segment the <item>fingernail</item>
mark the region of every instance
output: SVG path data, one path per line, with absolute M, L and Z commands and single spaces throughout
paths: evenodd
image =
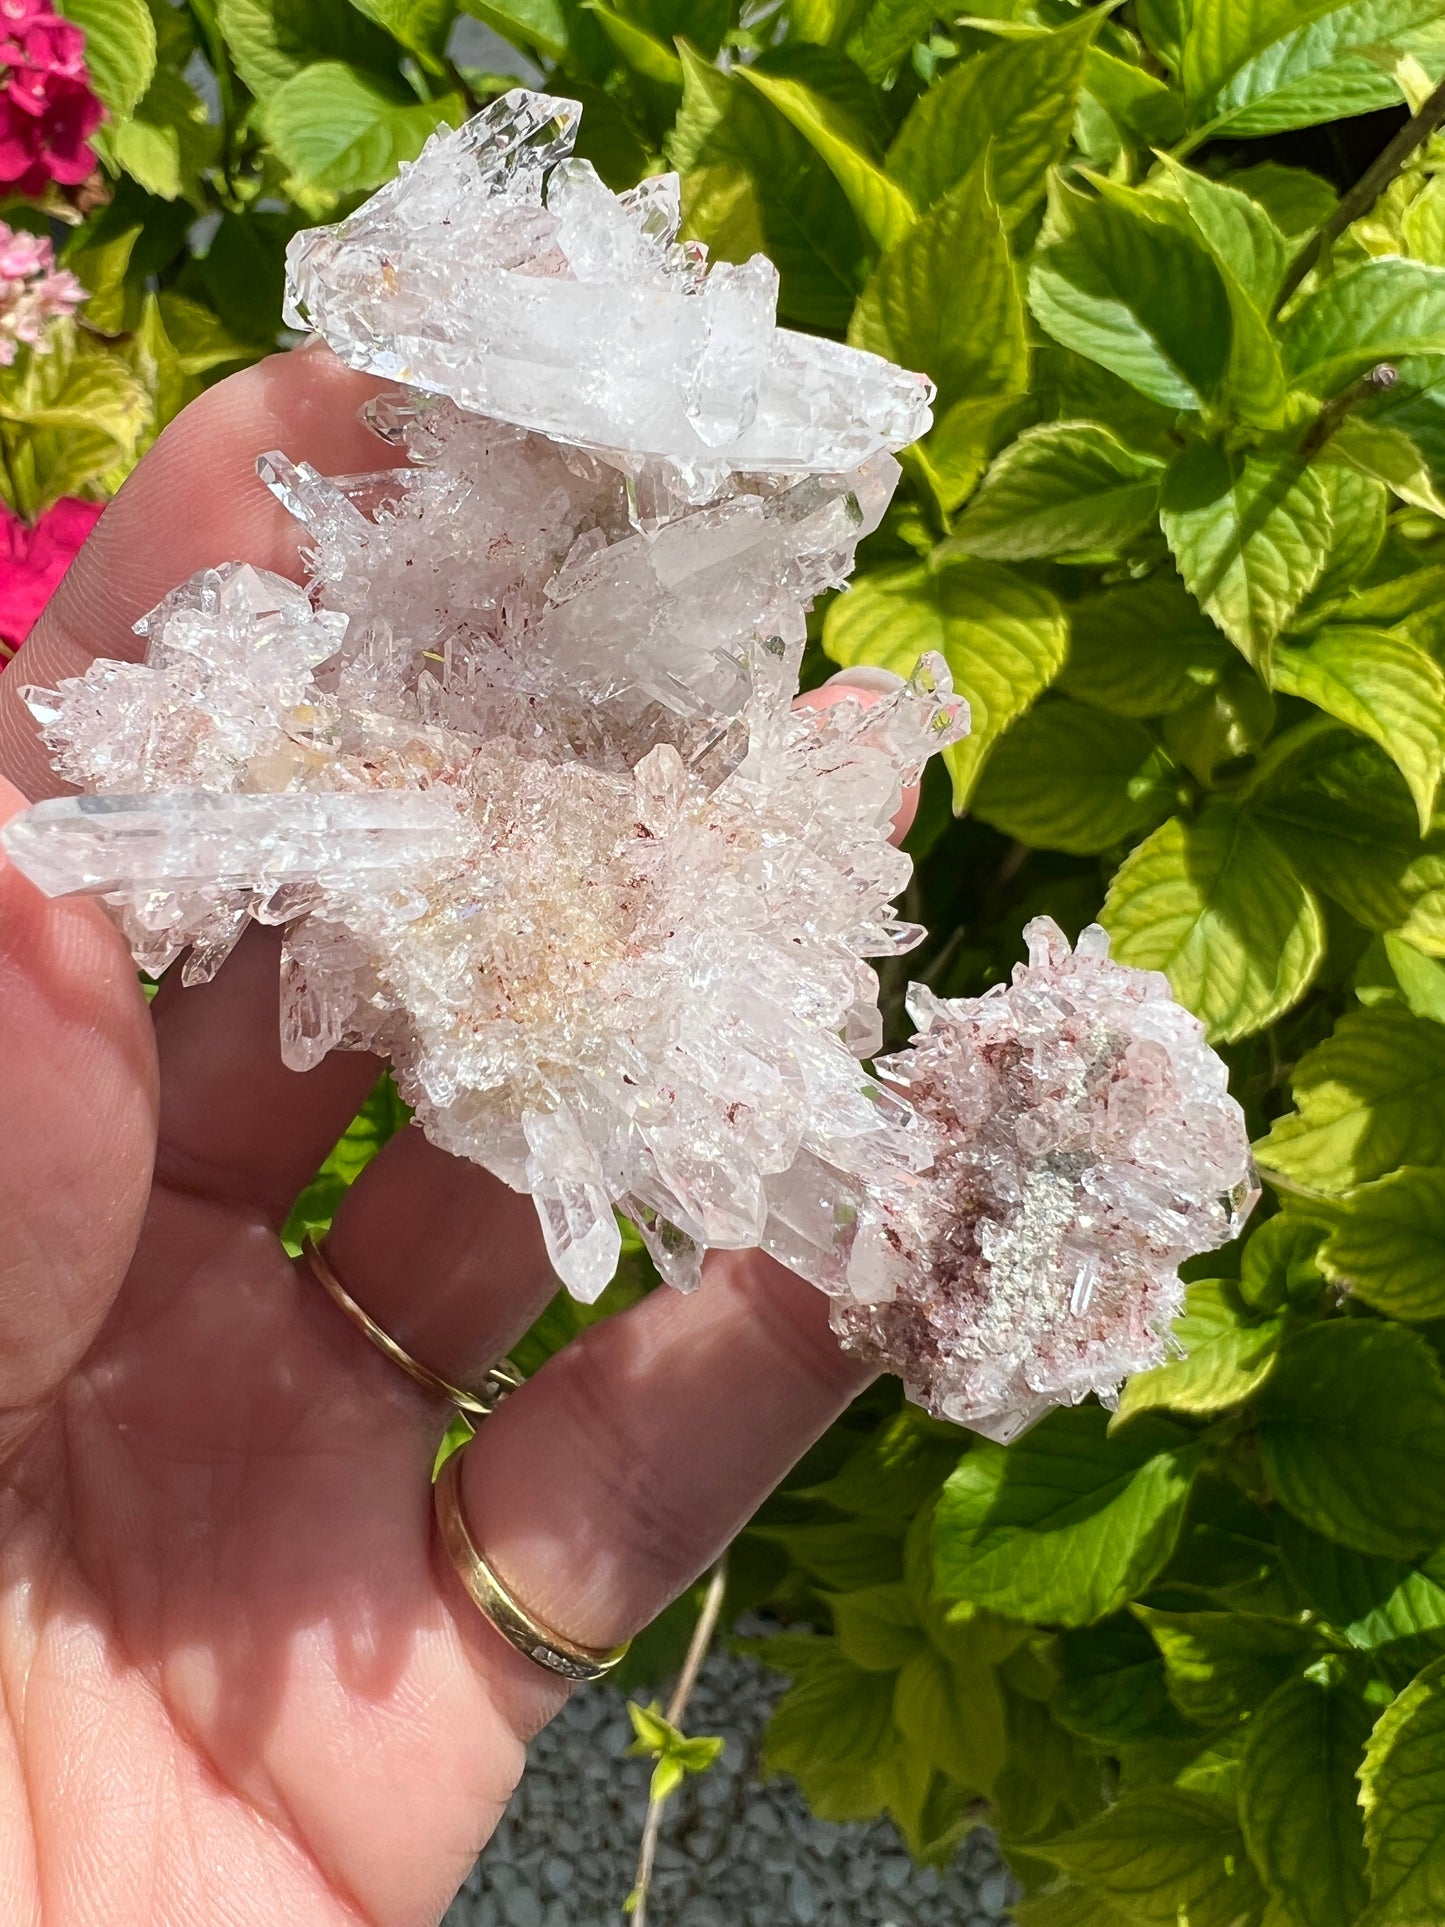
M 828 678 L 823 687 L 841 683 L 882 695 L 890 694 L 904 686 L 905 679 L 891 670 L 875 665 L 861 665 L 841 670 Z

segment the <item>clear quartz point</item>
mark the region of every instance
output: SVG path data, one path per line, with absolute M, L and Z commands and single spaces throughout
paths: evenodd
M 661 464 L 685 499 L 706 500 L 733 471 L 846 471 L 919 438 L 929 425 L 932 384 L 867 353 L 776 327 L 777 275 L 765 257 L 707 268 L 698 249 L 677 244 L 678 182 L 667 176 L 618 197 L 584 163 L 568 159 L 580 110 L 575 103 L 514 88 L 461 128 L 436 133 L 416 160 L 345 221 L 298 234 L 288 248 L 287 320 L 317 330 L 348 365 L 453 398 L 460 406 L 629 462 Z

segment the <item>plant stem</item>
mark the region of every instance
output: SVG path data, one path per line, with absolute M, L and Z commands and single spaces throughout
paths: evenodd
M 1334 211 L 1307 240 L 1287 269 L 1272 312 L 1278 315 L 1318 260 L 1324 249 L 1374 204 L 1413 153 L 1445 120 L 1445 81 L 1441 83 L 1388 144 L 1351 189 L 1342 198 Z
M 726 1589 L 726 1561 L 724 1557 L 713 1567 L 706 1596 L 680 1673 L 666 1711 L 666 1718 L 673 1727 L 680 1727 L 719 1619 Z M 663 1802 L 650 1798 L 645 1820 L 633 1892 L 632 1927 L 646 1927 L 648 1899 L 659 1837 Z

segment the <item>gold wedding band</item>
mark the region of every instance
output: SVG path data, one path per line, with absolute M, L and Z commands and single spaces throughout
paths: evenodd
M 630 1641 L 608 1649 L 589 1648 L 569 1640 L 542 1624 L 520 1603 L 475 1545 L 462 1513 L 458 1471 L 462 1454 L 460 1448 L 448 1457 L 434 1482 L 434 1505 L 442 1540 L 463 1585 L 483 1616 L 517 1650 L 537 1664 L 570 1681 L 594 1681 L 611 1671 L 626 1654 Z
M 502 1359 L 488 1371 L 480 1385 L 473 1390 L 454 1385 L 413 1358 L 350 1296 L 316 1240 L 309 1235 L 303 1241 L 302 1254 L 307 1266 L 345 1316 L 380 1352 L 425 1391 L 453 1405 L 470 1418 L 479 1419 L 489 1416 L 507 1395 L 521 1385 L 522 1377 L 509 1359 Z

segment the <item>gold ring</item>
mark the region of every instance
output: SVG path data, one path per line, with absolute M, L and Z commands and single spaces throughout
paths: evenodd
M 608 1649 L 588 1648 L 569 1640 L 543 1625 L 525 1609 L 476 1547 L 462 1513 L 459 1486 L 459 1469 L 462 1449 L 449 1455 L 434 1483 L 434 1505 L 442 1540 L 460 1579 L 484 1618 L 517 1650 L 537 1664 L 570 1681 L 594 1681 L 611 1671 L 627 1652 L 630 1641 Z
M 302 1243 L 303 1260 L 348 1320 L 390 1360 L 425 1391 L 451 1404 L 471 1418 L 481 1419 L 490 1415 L 507 1395 L 520 1386 L 523 1378 L 509 1359 L 502 1359 L 488 1371 L 480 1386 L 474 1389 L 459 1388 L 413 1358 L 351 1297 L 315 1239 L 308 1234 Z

